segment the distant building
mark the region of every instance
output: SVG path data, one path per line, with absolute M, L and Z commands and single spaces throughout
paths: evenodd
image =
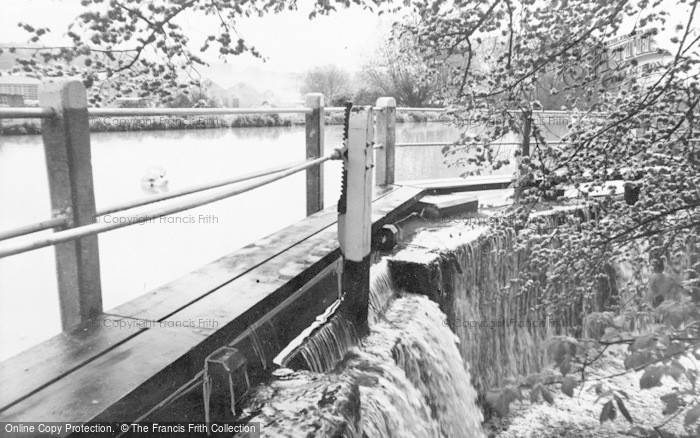
M 659 74 L 653 71 L 670 60 L 672 56 L 670 52 L 658 46 L 656 40 L 656 29 L 647 29 L 633 34 L 620 36 L 605 42 L 605 48 L 599 54 L 596 64 L 596 74 L 603 78 L 605 87 L 615 87 L 627 77 L 633 76 L 645 79 L 641 82 L 648 82 Z M 620 77 L 618 68 L 622 66 L 628 67 L 624 70 L 625 77 Z
M 202 81 L 203 92 L 207 97 L 216 101 L 223 107 L 236 108 L 240 106 L 240 100 L 232 93 L 209 79 Z
M 40 81 L 34 78 L 19 76 L 0 76 L 0 95 L 8 97 L 2 98 L 3 102 L 12 100 L 14 102 L 12 106 L 24 106 L 24 100 L 34 101 L 38 100 L 38 89 Z M 19 96 L 21 103 L 18 104 L 17 98 L 11 98 L 8 96 Z

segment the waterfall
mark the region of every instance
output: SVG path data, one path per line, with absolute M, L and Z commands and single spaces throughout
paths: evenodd
M 325 372 L 331 370 L 343 357 L 350 348 L 358 343 L 358 338 L 354 327 L 341 313 L 336 313 L 311 336 L 306 341 L 299 349 L 299 353 L 306 362 L 308 369 L 315 372 Z
M 538 372 L 546 359 L 540 346 L 553 326 L 544 311 L 536 310 L 539 297 L 537 288 L 520 289 L 517 278 L 523 255 L 515 251 L 516 235 L 514 230 L 493 231 L 483 227 L 458 224 L 419 232 L 413 239 L 412 244 L 389 260 L 389 267 L 397 287 L 404 290 L 426 294 L 438 303 L 447 316 L 446 323 L 459 338 L 459 349 L 463 359 L 472 367 L 473 385 L 480 391 L 500 385 L 504 378 Z
M 457 347 L 459 340 L 445 323 L 446 317 L 435 303 L 420 295 L 404 294 L 393 300 L 371 328 L 371 333 L 356 347 L 352 348 L 341 362 L 329 373 L 285 370 L 277 372 L 278 376 L 253 391 L 243 415 L 253 422 L 261 422 L 263 436 L 308 436 L 303 431 L 313 431 L 312 436 L 336 436 L 381 438 L 406 437 L 484 437 L 481 427 L 482 414 L 476 404 L 476 392 L 470 383 L 470 375 Z M 397 290 L 389 290 L 388 296 L 397 294 Z
M 370 280 L 369 313 L 368 317 L 370 326 L 372 326 L 379 322 L 381 317 L 385 312 L 393 299 L 397 293 L 394 283 L 388 269 L 386 258 L 382 258 L 379 262 L 371 267 L 370 272 Z
M 448 318 L 453 329 L 459 338 L 462 357 L 474 368 L 475 384 L 479 390 L 500 385 L 503 378 L 524 375 L 539 371 L 544 362 L 544 355 L 540 346 L 546 337 L 550 324 L 544 312 L 535 310 L 538 297 L 536 288 L 521 291 L 514 279 L 518 276 L 519 257 L 513 250 L 515 234 L 512 230 L 498 235 L 490 234 L 460 245 L 454 251 L 461 273 L 452 265 L 447 265 L 451 302 L 448 306 L 452 311 Z
M 340 303 L 336 301 L 308 328 L 279 355 L 275 362 L 283 366 L 299 367 L 316 372 L 329 372 L 359 340 L 354 326 L 341 314 L 336 311 Z M 374 326 L 379 321 L 396 294 L 396 290 L 388 270 L 386 260 L 382 259 L 370 268 L 370 288 L 368 317 L 370 326 Z
M 482 413 L 477 405 L 477 392 L 500 385 L 504 378 L 538 372 L 544 363 L 543 342 L 552 331 L 553 322 L 538 305 L 540 299 L 538 287 L 521 288 L 516 278 L 526 253 L 515 251 L 516 235 L 514 230 L 493 231 L 486 228 L 447 225 L 418 232 L 406 249 L 374 265 L 370 274 L 370 335 L 358 340 L 351 324 L 339 314 L 334 314 L 335 305 L 306 333 L 303 342 L 295 343 L 296 359 L 282 363 L 297 370 L 283 369 L 270 381 L 253 390 L 243 416 L 249 421 L 262 423 L 262 436 L 342 436 L 363 438 L 424 437 L 482 437 Z M 410 253 L 401 270 L 402 253 Z

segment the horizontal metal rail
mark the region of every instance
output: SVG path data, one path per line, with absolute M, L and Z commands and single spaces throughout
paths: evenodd
M 196 185 L 181 189 L 155 195 L 140 199 L 121 202 L 98 210 L 96 214 L 99 216 L 108 214 L 166 200 L 181 196 L 203 191 L 264 176 L 280 172 L 302 164 L 306 163 L 305 160 L 297 163 L 280 165 L 273 167 L 211 182 Z
M 397 107 L 396 110 L 400 112 L 441 112 L 445 111 L 445 108 L 426 108 L 404 107 Z
M 394 147 L 422 147 L 445 146 L 449 146 L 457 144 L 456 142 L 418 142 L 414 143 L 396 143 Z M 495 143 L 489 143 L 489 146 L 519 146 L 523 144 L 520 142 L 501 142 Z M 469 145 L 474 146 L 479 145 L 483 146 L 483 143 L 470 143 L 468 144 L 464 144 L 459 146 L 464 146 Z M 563 142 L 547 142 L 547 144 L 552 145 L 563 144 Z
M 129 117 L 140 116 L 144 117 L 149 116 L 190 116 L 213 115 L 232 115 L 255 114 L 281 114 L 285 113 L 310 114 L 314 111 L 310 108 L 298 107 L 291 107 L 289 108 L 88 108 L 88 114 L 92 117 Z
M 255 181 L 242 184 L 235 187 L 219 187 L 208 193 L 197 193 L 186 199 L 181 199 L 155 209 L 143 212 L 136 216 L 127 217 L 125 221 L 100 222 L 54 233 L 52 235 L 22 242 L 14 242 L 6 244 L 0 244 L 0 258 L 6 257 L 41 248 L 46 247 L 100 233 L 152 220 L 161 217 L 181 212 L 240 194 L 271 183 L 291 175 L 321 164 L 328 160 L 340 158 L 340 154 L 335 151 L 330 154 L 304 163 L 275 174 L 259 178 Z
M 0 241 L 33 233 L 57 227 L 64 225 L 68 221 L 66 217 L 61 215 L 51 219 L 6 230 L 0 231 Z
M 396 142 L 395 147 L 416 147 L 437 146 L 447 146 L 452 145 L 455 143 L 453 142 L 420 142 L 418 143 L 397 143 Z
M 215 115 L 272 114 L 311 114 L 312 108 L 296 107 L 280 108 L 88 108 L 88 114 L 92 117 L 134 117 L 139 116 L 143 117 L 154 116 L 192 116 Z M 51 108 L 0 108 L 0 118 L 51 118 L 56 115 L 55 111 Z
M 313 109 L 300 107 L 288 107 L 272 108 L 252 107 L 250 108 L 88 108 L 89 115 L 95 117 L 112 117 L 121 116 L 125 117 L 142 116 L 177 116 L 200 115 L 233 115 L 256 114 L 310 114 Z M 20 108 L 0 108 L 0 119 L 5 118 L 53 118 L 56 114 L 52 108 L 38 108 L 34 107 Z M 552 115 L 560 115 L 584 117 L 586 116 L 605 117 L 606 113 L 574 113 L 569 111 L 555 110 L 532 111 L 533 115 L 541 116 Z M 409 112 L 444 112 L 449 108 L 435 108 L 397 107 L 396 111 Z M 329 113 L 345 111 L 345 107 L 325 107 L 324 112 Z M 375 106 L 374 110 L 382 109 Z
M 444 108 L 425 108 L 403 107 L 397 107 L 396 109 L 397 111 L 412 112 L 441 112 L 445 110 Z M 345 110 L 345 107 L 327 107 L 323 109 L 326 112 L 341 112 Z M 383 108 L 378 107 L 374 107 L 373 110 L 375 111 L 379 111 Z
M 5 118 L 52 118 L 56 115 L 55 111 L 51 108 L 42 108 L 30 107 L 28 108 L 0 108 L 0 119 Z
M 245 181 L 272 174 L 289 169 L 298 165 L 302 165 L 307 161 L 303 161 L 298 163 L 281 165 L 258 171 L 216 181 L 193 186 L 136 200 L 131 200 L 109 206 L 98 210 L 95 215 L 100 216 L 170 199 L 227 185 Z M 58 217 L 43 221 L 11 229 L 0 231 L 0 241 L 25 235 L 61 226 L 65 224 L 66 220 L 65 216 L 58 216 Z

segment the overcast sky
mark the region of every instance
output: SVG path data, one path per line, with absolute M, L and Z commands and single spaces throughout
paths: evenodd
M 316 65 L 332 63 L 340 65 L 349 70 L 355 70 L 374 47 L 381 34 L 389 29 L 391 20 L 357 7 L 339 11 L 326 17 L 318 17 L 312 20 L 308 19 L 311 1 L 299 0 L 299 11 L 288 11 L 278 14 L 270 14 L 260 18 L 241 19 L 237 28 L 244 38 L 257 47 L 269 59 L 265 64 L 249 56 L 231 58 L 231 62 L 243 67 L 264 65 L 266 69 L 296 72 L 304 71 Z M 66 31 L 67 26 L 81 11 L 80 0 L 0 0 L 2 4 L 0 16 L 0 42 L 25 42 L 28 34 L 17 26 L 17 22 L 26 22 L 38 27 L 50 27 L 53 35 L 45 39 L 46 43 L 55 43 Z M 217 25 L 216 18 L 204 18 L 202 14 L 189 13 L 181 22 L 197 47 Z M 212 52 L 208 61 L 216 61 L 216 56 Z
M 237 30 L 268 59 L 265 63 L 246 54 L 238 57 L 230 57 L 228 65 L 221 65 L 212 49 L 204 58 L 212 64 L 211 68 L 201 70 L 203 75 L 212 79 L 223 86 L 228 87 L 240 81 L 249 83 L 260 90 L 270 89 L 276 93 L 290 94 L 299 91 L 289 81 L 276 74 L 281 73 L 288 79 L 288 73 L 301 73 L 317 65 L 336 64 L 352 72 L 357 71 L 362 64 L 368 60 L 381 39 L 389 30 L 394 16 L 381 16 L 356 6 L 326 16 L 308 20 L 312 0 L 299 0 L 299 10 L 239 20 Z M 0 42 L 26 42 L 27 34 L 17 26 L 17 22 L 26 22 L 38 27 L 49 27 L 53 32 L 43 41 L 49 45 L 63 40 L 68 25 L 81 11 L 80 0 L 0 0 L 2 11 L 0 15 Z M 179 22 L 188 31 L 194 47 L 199 47 L 205 37 L 218 27 L 218 19 L 191 12 Z M 669 31 L 677 23 L 686 18 L 684 8 L 676 6 L 676 0 L 663 0 L 663 7 L 671 12 Z M 628 20 L 622 31 L 629 31 L 634 24 L 633 20 Z

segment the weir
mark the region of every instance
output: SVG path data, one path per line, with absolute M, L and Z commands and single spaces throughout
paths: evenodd
M 76 259 L 63 273 L 85 277 L 78 290 L 65 286 L 65 332 L 0 364 L 0 421 L 113 421 L 220 421 L 262 422 L 264 436 L 286 436 L 305 430 L 321 436 L 482 437 L 478 392 L 512 373 L 538 369 L 543 360 L 531 350 L 541 342 L 543 330 L 496 327 L 492 332 L 472 330 L 460 322 L 474 319 L 508 320 L 526 315 L 538 296 L 534 289 L 522 294 L 513 285 L 510 300 L 496 300 L 518 270 L 520 257 L 513 249 L 515 234 L 492 236 L 486 228 L 449 228 L 450 221 L 474 214 L 478 203 L 506 198 L 510 177 L 394 183 L 395 101 L 379 99 L 374 134 L 374 108 L 346 108 L 347 134 L 343 147 L 323 156 L 323 97 L 310 95 L 302 112 L 307 115 L 307 161 L 183 190 L 178 199 L 142 214 L 145 221 L 245 192 L 300 171 L 306 171 L 309 217 L 149 293 L 103 312 L 99 288 L 90 288 L 92 278 Z M 56 213 L 62 222 L 41 223 L 7 233 L 11 238 L 57 226 L 67 226 L 44 238 L 0 245 L 0 258 L 51 245 L 64 245 L 57 261 L 72 257 L 84 239 L 95 244 L 96 234 L 132 224 L 82 224 L 65 211 Z M 344 160 L 344 180 L 339 206 L 322 209 L 319 166 L 329 159 Z M 48 128 L 83 130 L 88 108 L 80 107 L 80 118 L 63 119 L 61 99 L 50 113 L 41 111 Z M 72 152 L 89 149 L 89 136 L 65 136 L 63 148 Z M 84 92 L 79 84 L 70 82 L 46 89 L 67 98 Z M 86 178 L 91 169 L 80 169 L 90 157 L 77 157 L 78 174 L 67 178 Z M 140 200 L 119 206 L 127 210 L 148 204 Z M 377 187 L 371 187 L 375 163 L 380 166 Z M 474 192 L 477 196 L 449 195 L 457 192 Z
M 516 249 L 516 230 L 495 233 L 486 226 L 474 225 L 472 217 L 425 222 L 408 241 L 399 242 L 396 250 L 384 255 L 371 269 L 370 310 L 370 336 L 359 339 L 342 317 L 331 319 L 306 333 L 296 345 L 280 373 L 254 390 L 243 412 L 246 419 L 272 426 L 263 436 L 289 436 L 299 430 L 324 430 L 324 436 L 364 436 L 389 437 L 412 436 L 483 437 L 480 424 L 483 417 L 476 401 L 484 396 L 486 389 L 502 385 L 505 379 L 539 372 L 545 363 L 544 340 L 554 334 L 570 334 L 570 328 L 581 323 L 579 307 L 562 315 L 550 315 L 538 306 L 542 298 L 537 288 L 521 289 L 515 279 L 526 252 Z M 554 208 L 534 215 L 545 224 L 551 226 L 572 216 L 591 221 L 591 214 L 584 205 Z M 291 405 L 310 413 L 323 404 L 329 390 L 334 392 L 333 402 L 318 411 L 318 415 L 301 416 L 284 408 Z

